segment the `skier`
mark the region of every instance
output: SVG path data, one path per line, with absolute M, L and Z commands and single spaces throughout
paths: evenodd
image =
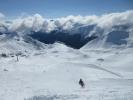
M 79 84 L 83 89 L 85 86 L 85 85 L 84 81 L 80 78 L 79 83 Z

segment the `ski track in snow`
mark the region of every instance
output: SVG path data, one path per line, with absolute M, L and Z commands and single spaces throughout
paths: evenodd
M 109 70 L 100 66 L 99 66 L 92 64 L 87 64 L 75 63 L 71 63 L 74 64 L 79 64 L 84 66 L 88 68 L 92 68 L 100 70 L 105 71 L 116 76 L 120 78 L 123 78 L 123 76 L 115 72 Z

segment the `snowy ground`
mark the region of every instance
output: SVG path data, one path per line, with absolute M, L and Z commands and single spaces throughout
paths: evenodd
M 45 50 L 30 52 L 27 56 L 19 57 L 19 61 L 16 61 L 16 57 L 10 57 L 4 58 L 0 57 L 0 100 L 133 100 L 133 53 L 133 49 L 116 50 L 110 49 L 102 50 L 91 50 L 87 49 L 75 50 L 68 48 L 62 45 L 58 45 L 56 46 Z M 81 77 L 84 80 L 86 85 L 85 88 L 81 88 L 78 83 L 78 82 Z

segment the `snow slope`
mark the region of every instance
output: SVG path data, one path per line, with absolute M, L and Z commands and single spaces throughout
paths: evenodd
M 132 63 L 133 61 L 132 56 L 133 54 L 132 49 L 116 50 L 111 49 L 97 50 L 75 50 L 65 46 L 64 44 L 56 43 L 49 48 L 39 51 L 35 51 L 31 53 L 28 57 L 23 57 L 19 56 L 19 61 L 16 61 L 16 57 L 0 58 L 0 99 L 3 100 L 89 100 L 97 100 L 95 99 L 104 100 L 133 100 L 133 70 Z M 85 88 L 81 88 L 78 83 L 80 77 L 85 81 Z
M 43 49 L 47 46 L 42 43 L 36 40 L 33 40 L 31 37 L 18 35 L 18 34 L 14 32 L 15 33 L 4 34 L 0 36 L 0 46 L 1 50 L 0 48 L 0 53 L 13 53 L 29 51 L 36 50 L 38 50 Z
M 133 31 L 133 21 L 132 19 L 133 15 L 133 11 L 128 11 L 121 13 L 115 13 L 99 16 L 88 16 L 84 17 L 80 16 L 69 16 L 65 18 L 61 18 L 53 20 L 44 19 L 43 17 L 37 14 L 36 15 L 18 19 L 10 21 L 5 20 L 0 22 L 0 100 L 132 100 L 133 98 L 133 51 L 133 41 L 132 37 Z M 51 44 L 46 44 L 30 36 L 31 33 L 37 33 L 41 31 L 44 34 L 51 34 L 56 30 L 56 35 L 64 32 L 70 36 L 74 34 L 78 34 L 82 37 L 81 42 L 89 37 L 94 36 L 98 37 L 90 41 L 80 49 L 76 49 L 68 47 L 65 43 L 59 43 L 63 41 L 55 41 Z M 78 82 L 81 77 L 85 83 L 85 88 L 81 88 Z

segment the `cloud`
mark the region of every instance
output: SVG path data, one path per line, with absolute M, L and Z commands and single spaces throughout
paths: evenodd
M 132 11 L 128 11 L 120 13 L 116 13 L 106 14 L 99 16 L 94 15 L 88 16 L 74 16 L 72 15 L 65 17 L 53 19 L 47 19 L 42 16 L 38 14 L 32 15 L 34 16 L 30 16 L 20 17 L 15 19 L 11 21 L 10 25 L 8 25 L 8 29 L 9 31 L 24 32 L 37 31 L 35 32 L 40 31 L 49 32 L 51 31 L 60 29 L 61 30 L 68 30 L 75 29 L 80 26 L 85 27 L 83 26 L 92 25 L 98 25 L 96 26 L 105 30 L 109 30 L 113 28 L 111 27 L 115 25 L 132 24 L 133 26 L 133 11 L 131 10 Z M 0 19 L 3 19 L 5 17 L 1 12 L 0 15 Z M 2 23 L 6 26 L 7 26 L 6 23 Z
M 133 24 L 133 11 L 125 11 L 127 12 L 118 13 L 114 13 L 103 15 L 101 16 L 97 22 L 98 26 L 102 28 L 110 28 L 115 25 L 120 25 L 129 24 Z
M 46 19 L 40 15 L 38 14 L 36 14 L 32 16 L 22 17 L 18 18 L 14 20 L 12 20 L 12 23 L 9 28 L 10 31 L 15 31 L 19 32 L 22 31 L 20 32 L 27 30 L 38 31 L 42 31 L 49 32 L 59 28 L 63 30 L 69 30 L 73 28 L 75 28 L 75 24 L 86 25 L 92 24 L 96 23 L 97 17 L 98 16 L 93 15 L 95 16 L 71 16 L 73 15 L 69 16 L 60 18 L 52 19 L 54 20 Z
M 55 24 L 58 26 L 56 27 L 62 27 L 62 29 L 67 30 L 71 29 L 75 27 L 75 24 L 86 25 L 93 24 L 97 23 L 94 21 L 96 21 L 98 17 L 94 15 L 92 16 L 79 16 L 81 15 L 77 16 L 71 16 L 73 15 L 61 18 L 56 19 L 56 21 L 55 22 L 59 24 Z
M 11 31 L 23 32 L 24 30 L 24 32 L 29 30 L 30 31 L 37 31 L 41 30 L 42 27 L 44 22 L 44 18 L 40 15 L 38 14 L 34 14 L 36 15 L 26 17 L 22 17 L 21 19 L 21 17 L 12 21 L 12 23 L 9 28 L 10 32 Z

